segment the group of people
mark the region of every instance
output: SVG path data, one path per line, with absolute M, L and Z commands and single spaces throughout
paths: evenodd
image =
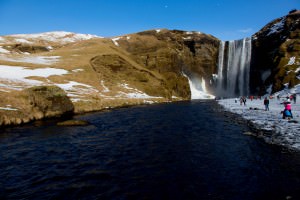
M 290 96 L 287 96 L 285 101 L 282 103 L 280 103 L 284 105 L 284 109 L 285 110 L 281 111 L 282 117 L 284 119 L 291 119 L 293 118 L 291 102 L 293 100 L 295 104 L 296 102 L 296 94 L 294 94 Z M 265 111 L 269 111 L 269 107 L 270 101 L 268 97 L 265 97 L 263 103 L 265 107 Z M 246 97 L 242 96 L 241 98 L 240 96 L 240 105 L 246 105 Z M 235 99 L 236 104 L 237 103 L 237 99 Z M 279 97 L 278 97 L 279 99 L 281 98 Z
M 280 113 L 284 116 L 281 117 L 284 119 L 289 118 L 287 119 L 293 118 L 292 112 L 291 105 L 290 97 L 287 97 L 286 101 L 285 101 L 281 104 L 284 104 L 284 110 Z M 265 107 L 265 111 L 269 111 L 269 103 L 270 103 L 268 98 L 266 97 L 265 96 L 264 103 Z
M 290 99 L 290 101 L 294 101 L 292 102 L 296 103 L 297 94 L 292 94 L 292 95 L 284 97 L 282 98 Z M 279 101 L 281 97 L 278 95 L 277 98 Z

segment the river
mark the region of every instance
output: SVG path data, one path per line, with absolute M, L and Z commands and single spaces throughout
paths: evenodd
M 228 199 L 232 200 L 275 199 L 300 199 L 300 152 L 291 152 L 281 147 L 267 144 L 262 140 L 242 133 L 250 131 L 246 124 L 236 120 L 237 116 L 226 113 L 213 101 L 203 101 L 199 100 L 165 104 L 142 106 L 76 116 L 76 118 L 89 121 L 91 125 L 79 127 L 65 127 L 56 125 L 57 120 L 51 120 L 36 122 L 26 125 L 1 129 L 0 140 L 0 199 L 123 199 Z

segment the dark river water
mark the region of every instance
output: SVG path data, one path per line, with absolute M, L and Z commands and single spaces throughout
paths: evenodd
M 0 140 L 0 199 L 121 199 L 215 199 L 244 200 L 267 199 L 300 199 L 300 154 L 296 152 L 291 152 L 280 147 L 267 144 L 257 138 L 242 134 L 249 130 L 245 124 L 236 122 L 236 116 L 223 113 L 215 102 L 205 101 L 191 101 L 178 103 L 144 106 L 120 109 L 107 112 L 89 114 L 75 117 L 81 119 L 88 120 L 90 125 L 82 127 L 56 127 L 56 120 L 44 121 L 22 126 L 1 129 Z

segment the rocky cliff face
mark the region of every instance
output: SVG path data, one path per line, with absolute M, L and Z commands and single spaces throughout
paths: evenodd
M 118 46 L 130 53 L 132 59 L 133 59 L 142 66 L 163 76 L 165 81 L 165 85 L 168 92 L 168 96 L 178 96 L 186 99 L 190 99 L 190 94 L 188 81 L 183 75 L 183 73 L 191 77 L 200 78 L 198 79 L 204 78 L 205 82 L 209 82 L 211 78 L 212 74 L 216 73 L 217 67 L 217 61 L 219 40 L 213 36 L 197 32 L 190 32 L 175 30 L 171 31 L 169 30 L 164 29 L 160 30 L 153 30 L 142 32 L 125 37 L 117 38 Z
M 292 87 L 300 83 L 299 78 L 300 48 L 300 11 L 291 11 L 288 15 L 274 20 L 268 24 L 252 37 L 253 41 L 252 47 L 251 78 L 250 85 L 251 93 L 255 93 L 264 94 L 268 88 L 274 92 L 284 89 L 286 87 Z

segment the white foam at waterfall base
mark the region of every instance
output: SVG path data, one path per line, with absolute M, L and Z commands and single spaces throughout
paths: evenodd
M 191 99 L 213 99 L 216 97 L 206 92 L 205 83 L 205 81 L 202 77 L 202 80 L 196 79 L 195 77 L 192 81 L 187 75 L 183 74 L 184 76 L 188 78 L 191 94 Z

